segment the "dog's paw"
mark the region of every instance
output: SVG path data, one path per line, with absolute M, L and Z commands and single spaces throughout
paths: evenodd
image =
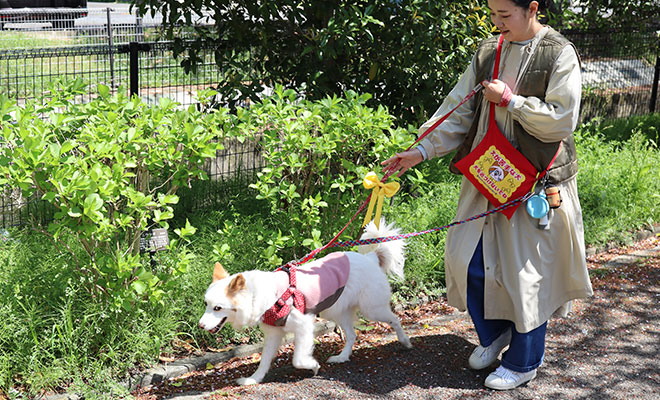
M 241 386 L 245 386 L 258 384 L 259 382 L 256 380 L 250 377 L 246 378 L 244 377 L 242 378 L 238 378 L 236 381 L 237 384 Z
M 304 360 L 296 359 L 294 357 L 293 363 L 292 363 L 294 367 L 298 369 L 302 369 L 311 370 L 314 374 L 315 377 L 320 369 L 320 364 L 313 358 L 309 358 Z
M 347 356 L 336 355 L 328 358 L 327 362 L 330 363 L 343 363 L 349 361 L 349 357 Z
M 408 338 L 405 338 L 405 340 L 401 341 L 401 344 L 407 349 L 411 349 L 414 347 Z

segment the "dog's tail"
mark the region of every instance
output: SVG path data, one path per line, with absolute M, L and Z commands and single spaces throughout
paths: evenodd
M 363 245 L 358 247 L 358 252 L 364 254 L 375 252 L 378 257 L 379 263 L 384 272 L 389 275 L 393 275 L 403 281 L 404 276 L 405 248 L 406 244 L 404 240 L 393 240 L 388 242 L 377 244 Z M 365 239 L 394 236 L 399 234 L 401 230 L 394 228 L 393 224 L 386 224 L 384 219 L 381 219 L 380 228 L 376 227 L 373 221 L 366 225 L 364 233 L 360 239 Z

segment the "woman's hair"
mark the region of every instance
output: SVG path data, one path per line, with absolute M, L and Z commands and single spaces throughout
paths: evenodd
M 530 4 L 532 1 L 536 1 L 539 5 L 539 12 L 545 11 L 547 7 L 547 1 L 545 0 L 510 0 L 517 6 L 526 9 L 528 9 Z

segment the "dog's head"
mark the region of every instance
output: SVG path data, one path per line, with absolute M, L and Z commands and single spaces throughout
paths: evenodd
M 498 182 L 503 180 L 505 178 L 506 174 L 502 168 L 498 166 L 494 165 L 492 166 L 491 166 L 489 170 L 489 174 L 494 180 Z
M 205 296 L 206 310 L 199 322 L 199 327 L 212 333 L 216 333 L 228 322 L 237 327 L 242 327 L 240 304 L 243 296 L 247 290 L 246 281 L 242 274 L 230 276 L 220 263 L 216 263 L 214 268 L 213 277 L 213 281 L 207 290 Z

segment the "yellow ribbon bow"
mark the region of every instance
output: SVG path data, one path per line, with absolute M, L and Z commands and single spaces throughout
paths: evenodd
M 365 218 L 362 227 L 363 227 L 370 221 L 374 206 L 378 200 L 378 202 L 374 223 L 378 229 L 382 210 L 383 201 L 385 196 L 391 197 L 399 190 L 400 186 L 398 182 L 392 182 L 385 184 L 381 182 L 376 173 L 372 171 L 367 174 L 363 180 L 363 184 L 366 189 L 373 189 Z

